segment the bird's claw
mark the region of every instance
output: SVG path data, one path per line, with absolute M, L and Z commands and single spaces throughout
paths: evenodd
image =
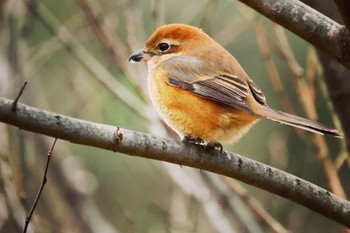
M 217 142 L 209 142 L 206 144 L 206 148 L 210 149 L 214 149 L 218 148 L 220 151 L 221 154 L 223 151 L 223 147 L 221 143 Z
M 195 144 L 196 145 L 203 146 L 204 148 L 211 149 L 216 149 L 216 148 L 220 150 L 220 153 L 224 152 L 223 151 L 223 146 L 218 142 L 210 142 L 206 143 L 203 139 L 199 138 L 193 138 L 189 136 L 185 136 L 182 140 L 182 142 L 187 143 Z
M 182 140 L 182 142 L 187 143 L 195 144 L 199 145 L 203 145 L 205 143 L 203 139 L 199 138 L 192 138 L 189 136 L 185 136 Z

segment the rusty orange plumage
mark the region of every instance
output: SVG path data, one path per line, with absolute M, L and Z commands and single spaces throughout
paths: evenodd
M 222 142 L 231 142 L 237 140 L 259 119 L 266 118 L 285 124 L 320 134 L 329 134 L 337 137 L 341 136 L 338 131 L 322 124 L 293 115 L 272 109 L 267 106 L 265 97 L 259 88 L 249 77 L 234 57 L 219 44 L 200 29 L 185 24 L 170 24 L 159 27 L 148 39 L 144 48 L 130 55 L 129 61 L 136 62 L 145 61 L 148 66 L 148 88 L 150 96 L 155 107 L 164 120 L 182 139 L 199 141 L 203 141 L 212 145 L 218 145 Z

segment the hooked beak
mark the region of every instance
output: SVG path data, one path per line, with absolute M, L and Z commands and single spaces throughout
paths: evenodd
M 138 50 L 131 54 L 131 55 L 128 60 L 129 62 L 134 63 L 143 61 L 147 56 L 148 58 L 148 56 L 146 53 L 145 54 L 143 49 L 139 49 L 141 50 Z

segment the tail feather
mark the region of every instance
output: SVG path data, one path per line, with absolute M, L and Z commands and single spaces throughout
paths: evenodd
M 323 135 L 326 134 L 336 137 L 341 138 L 342 136 L 339 132 L 338 130 L 329 127 L 323 124 L 310 120 L 297 116 L 276 110 L 274 110 L 264 106 L 264 107 L 260 108 L 257 113 L 258 114 L 267 118 L 274 121 L 291 126 L 305 130 L 315 133 Z

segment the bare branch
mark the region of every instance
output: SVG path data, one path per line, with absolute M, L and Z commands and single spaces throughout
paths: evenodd
M 69 141 L 73 143 L 91 146 L 135 156 L 159 160 L 205 170 L 224 175 L 268 191 L 300 204 L 333 220 L 350 228 L 350 202 L 346 201 L 324 189 L 321 188 L 309 182 L 280 170 L 236 154 L 224 151 L 223 154 L 216 150 L 212 150 L 208 151 L 194 145 L 186 145 L 179 141 L 164 138 L 160 138 L 143 133 L 115 127 L 76 119 L 42 110 L 18 103 L 16 113 L 11 110 L 13 101 L 8 99 L 0 98 L 0 121 L 16 126 L 22 129 L 58 138 Z M 116 131 L 118 136 L 118 143 L 116 142 L 115 137 Z
M 82 66 L 89 73 L 99 82 L 114 96 L 118 98 L 137 114 L 142 117 L 145 116 L 139 113 L 144 111 L 141 111 L 146 108 L 145 104 L 138 98 L 136 97 L 126 88 L 120 82 L 114 78 L 112 74 L 107 70 L 80 44 L 75 40 L 73 35 L 69 32 L 67 28 L 61 25 L 57 20 L 42 4 L 38 4 L 34 7 L 27 3 L 28 8 L 37 18 L 50 33 L 56 37 L 63 46 Z
M 264 208 L 260 203 L 254 196 L 250 195 L 248 191 L 241 185 L 236 181 L 232 181 L 232 180 L 226 177 L 221 177 L 221 179 L 233 193 L 237 194 L 246 205 L 256 216 L 259 219 L 269 227 L 270 227 L 273 232 L 278 233 L 286 233 L 291 232 L 286 229 L 278 222 L 274 219 L 268 211 L 264 209 Z
M 81 8 L 86 17 L 86 18 L 93 30 L 97 36 L 102 42 L 105 47 L 111 54 L 115 62 L 121 69 L 126 76 L 131 85 L 133 86 L 144 102 L 147 102 L 147 96 L 143 93 L 142 89 L 137 81 L 133 79 L 133 78 L 126 66 L 127 61 L 127 57 L 122 50 L 123 46 L 124 47 L 120 39 L 116 35 L 112 36 L 109 30 L 106 25 L 102 19 L 98 17 L 97 10 L 93 8 L 88 0 L 77 0 L 77 2 Z
M 350 68 L 350 51 L 349 34 L 345 27 L 341 25 L 307 5 L 297 0 L 282 1 L 278 0 L 238 0 L 247 5 L 268 18 L 286 28 L 334 58 L 339 62 L 348 68 Z

